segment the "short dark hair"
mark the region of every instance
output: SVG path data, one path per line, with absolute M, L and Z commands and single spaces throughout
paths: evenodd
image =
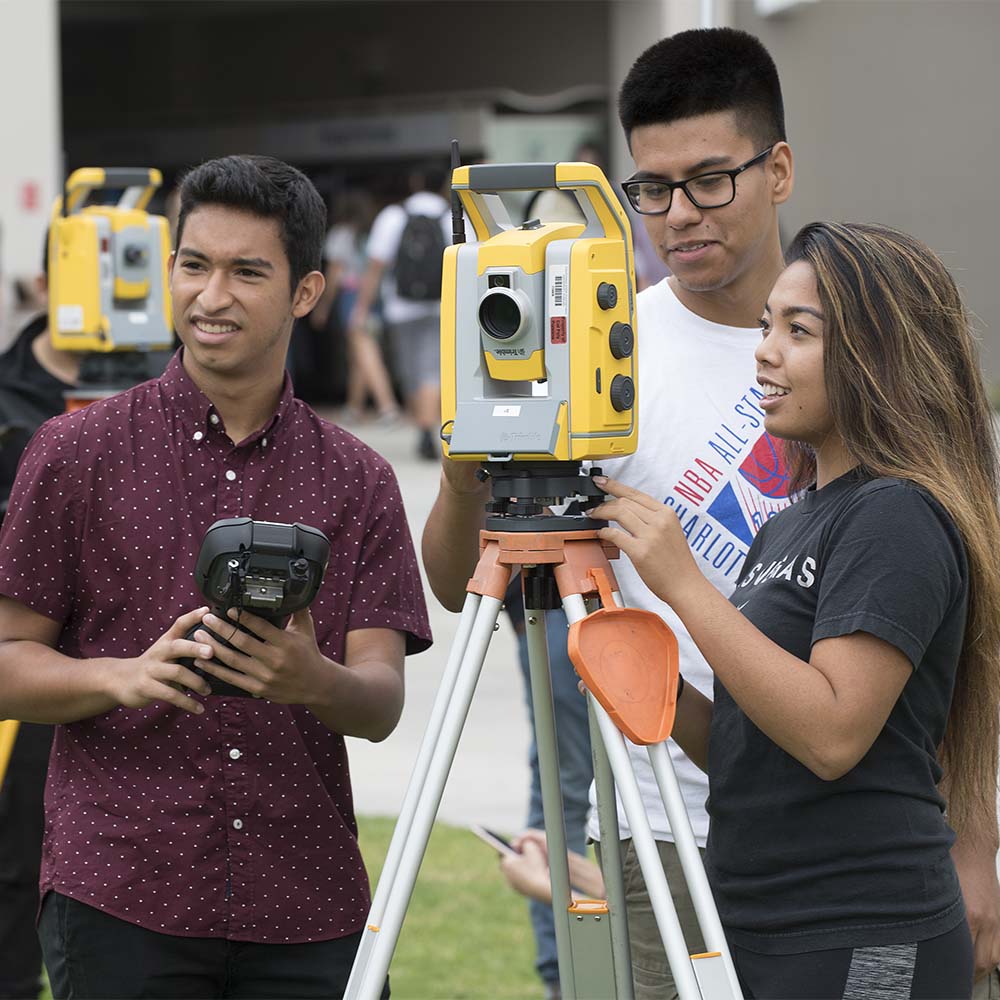
M 442 158 L 435 158 L 426 160 L 416 165 L 413 171 L 418 184 L 417 190 L 437 193 L 441 193 L 445 183 L 451 177 L 451 168 L 449 162 Z
M 629 142 L 633 128 L 651 124 L 668 124 L 681 119 L 725 111 L 735 112 L 739 130 L 753 138 L 756 147 L 762 149 L 786 138 L 783 103 L 778 72 L 773 60 L 759 39 L 745 32 L 730 28 L 692 29 L 663 39 L 644 51 L 633 65 L 620 90 L 618 107 L 620 120 Z
M 221 205 L 243 210 L 263 218 L 276 219 L 279 224 L 282 242 L 290 267 L 292 289 L 308 272 L 321 269 L 321 254 L 326 231 L 327 213 L 325 203 L 313 184 L 301 171 L 276 158 L 254 155 L 233 155 L 204 162 L 186 174 L 180 184 L 180 204 L 177 226 L 177 243 L 179 247 L 186 217 L 197 208 L 206 205 Z

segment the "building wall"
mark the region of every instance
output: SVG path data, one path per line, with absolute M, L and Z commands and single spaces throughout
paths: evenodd
M 467 104 L 471 94 L 509 90 L 528 95 L 547 95 L 584 85 L 607 85 L 607 0 L 570 5 L 558 0 L 477 0 L 459 3 L 446 0 L 334 0 L 306 3 L 295 0 L 246 0 L 190 3 L 144 0 L 63 0 L 64 76 L 67 134 L 114 125 L 134 128 L 232 125 L 286 121 L 290 117 L 367 112 L 390 113 L 433 102 L 436 107 Z M 106 95 L 116 96 L 111 108 Z
M 13 305 L 11 284 L 14 279 L 30 279 L 41 271 L 43 239 L 52 201 L 58 192 L 61 176 L 60 103 L 58 85 L 58 24 L 56 0 L 0 0 L 0 121 L 3 125 L 0 162 L 0 336 L 5 335 L 5 322 Z
M 1000 1 L 986 0 L 820 0 L 771 18 L 758 18 L 749 0 L 734 0 L 731 23 L 759 36 L 775 57 L 783 82 L 788 132 L 796 157 L 796 188 L 781 217 L 786 239 L 805 223 L 819 218 L 883 223 L 911 232 L 927 242 L 946 261 L 978 320 L 983 339 L 983 366 L 988 379 L 1000 384 L 1000 291 L 997 231 L 1000 224 L 1000 129 L 997 124 L 1000 95 L 1000 63 L 995 52 L 1000 36 Z

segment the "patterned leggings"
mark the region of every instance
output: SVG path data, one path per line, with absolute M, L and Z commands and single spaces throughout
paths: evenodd
M 746 1000 L 912 1000 L 968 1000 L 972 992 L 973 953 L 968 926 L 964 920 L 952 930 L 936 938 L 913 943 L 828 950 L 792 955 L 759 955 L 735 945 L 733 956 Z

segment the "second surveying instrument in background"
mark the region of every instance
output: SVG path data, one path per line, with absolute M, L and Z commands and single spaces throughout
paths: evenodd
M 49 238 L 49 327 L 53 345 L 58 349 L 85 353 L 80 375 L 81 387 L 99 395 L 121 390 L 160 373 L 154 352 L 171 349 L 173 338 L 171 306 L 166 287 L 166 264 L 171 250 L 167 219 L 146 212 L 149 201 L 163 179 L 157 169 L 83 168 L 74 171 L 66 181 L 64 194 L 54 205 Z M 122 191 L 116 204 L 86 204 L 93 192 Z

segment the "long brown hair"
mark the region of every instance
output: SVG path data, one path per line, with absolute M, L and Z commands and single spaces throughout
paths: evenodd
M 918 239 L 883 226 L 819 222 L 808 225 L 796 235 L 786 256 L 787 262 L 806 261 L 814 271 L 824 319 L 824 377 L 833 420 L 848 452 L 869 474 L 907 479 L 926 489 L 951 515 L 964 541 L 970 573 L 969 603 L 964 642 L 941 754 L 948 784 L 950 822 L 958 830 L 972 821 L 989 821 L 995 816 L 1000 715 L 1000 521 L 1000 467 L 992 413 L 980 371 L 977 342 L 956 285 L 938 257 Z M 801 489 L 815 478 L 815 459 L 806 445 L 788 446 L 792 491 Z

